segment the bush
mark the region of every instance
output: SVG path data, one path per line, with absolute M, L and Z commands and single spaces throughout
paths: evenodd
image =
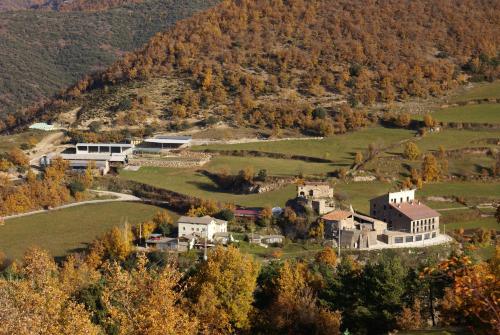
M 313 117 L 316 119 L 325 119 L 325 118 L 327 114 L 326 110 L 322 107 L 317 107 L 313 112 Z
M 84 192 L 86 190 L 85 187 L 82 182 L 78 181 L 72 181 L 68 186 L 70 190 L 70 192 L 73 197 L 78 193 Z
M 88 127 L 89 127 L 89 130 L 95 133 L 99 132 L 101 130 L 102 126 L 102 122 L 98 121 L 94 121 L 90 123 Z
M 259 170 L 259 171 L 257 175 L 257 180 L 265 182 L 266 181 L 268 176 L 267 171 L 266 169 L 263 169 Z
M 224 209 L 215 214 L 215 218 L 222 220 L 228 221 L 233 221 L 235 217 L 233 212 L 229 209 L 226 208 Z

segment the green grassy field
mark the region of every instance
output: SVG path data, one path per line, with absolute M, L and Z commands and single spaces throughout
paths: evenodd
M 241 241 L 239 244 L 239 249 L 243 252 L 254 256 L 257 260 L 262 261 L 266 259 L 272 258 L 273 253 L 278 251 L 282 253 L 281 259 L 285 259 L 302 258 L 300 259 L 310 258 L 314 257 L 324 247 L 319 244 L 313 243 L 307 243 L 303 244 L 299 243 L 290 243 L 286 244 L 283 248 L 277 248 L 273 247 L 265 248 L 261 246 L 253 244 L 249 244 L 248 242 Z
M 479 104 L 477 105 L 473 105 L 453 107 L 438 110 L 431 114 L 437 121 L 448 122 L 456 122 L 479 123 L 489 123 L 496 124 L 500 123 L 500 104 Z
M 120 177 L 126 179 L 140 182 L 180 193 L 202 198 L 228 203 L 233 203 L 246 206 L 283 206 L 287 200 L 294 196 L 295 192 L 295 186 L 291 185 L 279 190 L 261 194 L 239 195 L 219 191 L 215 184 L 207 177 L 197 172 L 193 169 L 158 168 L 150 167 L 142 167 L 138 172 L 126 171 L 120 171 Z
M 256 173 L 261 169 L 267 169 L 268 175 L 277 176 L 296 176 L 300 174 L 309 175 L 324 175 L 335 170 L 337 166 L 332 163 L 315 163 L 298 160 L 280 159 L 276 159 L 264 157 L 253 157 L 221 156 L 217 156 L 208 164 L 203 168 L 215 172 L 225 169 L 234 173 L 251 165 Z
M 20 258 L 28 247 L 36 245 L 47 250 L 54 256 L 62 256 L 73 250 L 85 247 L 89 242 L 108 231 L 114 226 L 121 225 L 126 220 L 131 224 L 136 224 L 152 217 L 161 208 L 139 203 L 107 203 L 100 204 L 85 205 L 24 217 L 8 220 L 0 228 L 0 250 L 11 258 Z
M 500 225 L 496 221 L 494 217 L 488 217 L 486 218 L 479 218 L 472 220 L 455 222 L 446 224 L 446 231 L 450 231 L 456 229 L 462 228 L 466 230 L 469 229 L 476 229 L 480 228 L 487 229 L 493 229 L 500 230 Z M 441 225 L 442 232 L 444 229 L 443 225 Z
M 452 96 L 451 100 L 455 102 L 458 101 L 465 101 L 477 99 L 494 98 L 500 98 L 500 80 L 492 83 L 475 83 L 471 89 L 463 88 L 457 90 L 456 94 Z
M 262 142 L 244 143 L 240 144 L 195 146 L 192 150 L 203 150 L 207 149 L 218 150 L 255 150 L 259 151 L 316 157 L 332 160 L 337 164 L 351 164 L 357 150 L 363 152 L 367 150 L 368 145 L 372 143 L 382 147 L 391 145 L 408 138 L 414 137 L 415 132 L 404 129 L 389 129 L 381 127 L 371 127 L 342 135 L 337 135 L 320 140 L 291 140 Z
M 500 139 L 500 130 L 484 130 L 480 131 L 464 130 L 446 129 L 436 133 L 429 133 L 415 141 L 418 146 L 423 152 L 431 150 L 438 150 L 441 144 L 446 150 L 473 147 L 494 147 L 494 145 L 487 145 L 486 140 L 491 138 Z M 404 150 L 403 144 L 397 148 L 389 152 L 400 153 Z

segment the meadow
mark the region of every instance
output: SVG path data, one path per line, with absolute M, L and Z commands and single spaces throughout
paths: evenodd
M 413 131 L 405 129 L 390 129 L 378 126 L 376 127 L 370 127 L 356 131 L 330 137 L 324 139 L 269 141 L 235 144 L 223 144 L 200 146 L 196 146 L 191 149 L 196 150 L 253 150 L 265 152 L 278 153 L 316 157 L 331 160 L 338 165 L 343 164 L 351 164 L 357 151 L 365 152 L 370 144 L 375 144 L 377 147 L 382 148 L 394 145 L 403 140 L 414 137 L 416 133 Z
M 209 199 L 224 203 L 232 203 L 245 206 L 283 206 L 289 198 L 294 197 L 295 191 L 295 186 L 291 185 L 278 190 L 261 194 L 238 195 L 221 191 L 217 189 L 216 185 L 207 177 L 193 169 L 155 168 L 157 167 L 143 167 L 137 172 L 121 170 L 120 174 L 120 178 L 131 180 L 147 184 L 177 192 L 205 199 Z
M 8 258 L 19 259 L 28 247 L 35 246 L 46 249 L 55 257 L 63 256 L 70 252 L 84 248 L 97 237 L 105 233 L 115 226 L 123 225 L 126 220 L 131 225 L 139 223 L 151 218 L 161 208 L 140 203 L 117 202 L 112 203 L 84 205 L 55 211 L 7 220 L 4 225 L 0 226 L 0 249 Z M 178 217 L 173 212 L 173 216 Z
M 478 104 L 476 105 L 470 105 L 454 107 L 445 108 L 435 111 L 432 115 L 435 120 L 443 122 L 453 122 L 474 123 L 500 124 L 500 104 Z
M 500 81 L 496 81 L 491 83 L 476 83 L 472 84 L 472 88 L 461 88 L 456 91 L 454 95 L 452 95 L 450 100 L 454 102 L 481 99 L 496 98 L 500 98 Z

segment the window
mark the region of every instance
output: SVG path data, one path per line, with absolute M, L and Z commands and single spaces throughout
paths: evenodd
M 409 202 L 409 196 L 407 196 L 407 202 Z
M 418 235 L 416 236 L 415 237 L 415 241 L 422 241 L 422 235 Z
M 114 153 L 121 153 L 121 148 L 119 147 L 111 147 L 111 152 Z
M 435 218 L 432 218 L 432 223 L 435 223 Z
M 99 147 L 95 146 L 89 146 L 89 150 L 87 150 L 91 153 L 97 153 L 99 151 Z
M 184 232 L 186 229 L 186 227 L 183 227 Z
M 409 243 L 407 242 L 413 242 L 413 236 L 408 236 L 407 238 L 406 236 L 405 242 Z
M 395 243 L 403 243 L 403 237 L 395 237 Z
M 80 151 L 88 151 L 88 147 L 86 146 L 79 146 L 76 148 Z
M 373 204 L 373 208 L 376 208 L 376 204 Z M 385 206 L 384 205 L 384 207 L 385 207 Z
M 424 239 L 427 239 L 425 240 L 430 239 L 430 235 L 428 232 L 426 235 L 425 233 Z
M 401 204 L 403 202 L 403 198 L 401 196 L 400 201 Z
M 309 196 L 314 196 L 314 191 L 312 190 L 309 191 Z
M 435 238 L 437 234 L 435 233 L 437 232 L 433 232 L 432 234 L 432 238 Z

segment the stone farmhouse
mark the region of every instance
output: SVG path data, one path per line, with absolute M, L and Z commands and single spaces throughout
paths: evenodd
M 351 249 L 362 248 L 364 249 L 369 248 L 377 244 L 378 238 L 387 229 L 387 225 L 385 222 L 366 216 L 362 215 L 353 211 L 336 210 L 321 217 L 325 225 L 325 237 L 330 238 L 336 238 L 342 247 Z
M 334 198 L 334 191 L 328 182 L 306 182 L 297 186 L 297 197 L 302 198 L 307 200 L 307 204 L 315 211 L 320 215 L 330 212 L 336 208 Z

